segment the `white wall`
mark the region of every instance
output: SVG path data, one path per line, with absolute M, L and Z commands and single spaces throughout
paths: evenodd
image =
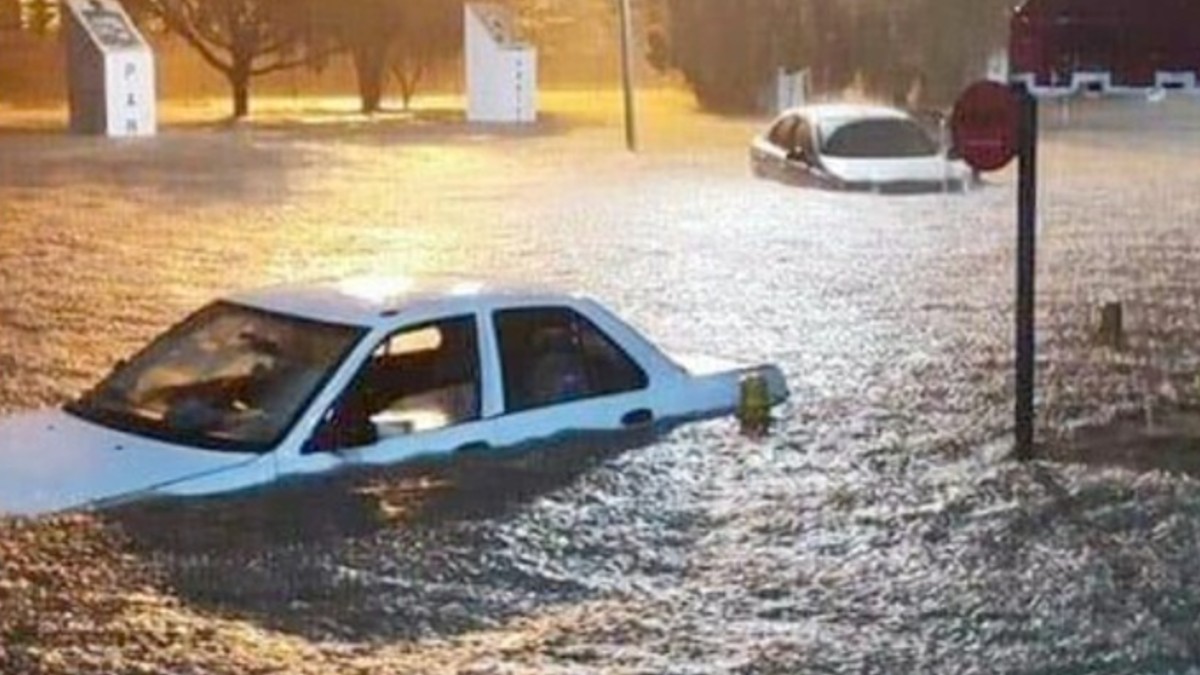
M 116 0 L 66 0 L 65 5 L 67 63 L 71 129 L 75 133 L 102 134 L 112 137 L 153 135 L 157 132 L 154 53 Z
M 519 41 L 516 34 L 514 17 L 507 8 L 487 3 L 470 3 L 464 9 L 465 33 L 465 58 L 468 107 L 468 120 L 474 122 L 506 122 L 529 123 L 537 120 L 537 55 L 535 49 Z
M 106 75 L 107 135 L 112 137 L 131 136 L 148 136 L 156 133 L 154 60 L 149 52 L 126 51 L 106 55 Z

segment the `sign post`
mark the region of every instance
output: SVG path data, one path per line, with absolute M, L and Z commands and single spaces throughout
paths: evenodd
M 1036 268 L 1037 160 L 1038 110 L 1037 98 L 1020 86 L 1017 90 L 1020 110 L 1019 135 L 1018 220 L 1016 314 L 1016 353 L 1015 454 L 1018 460 L 1027 461 L 1034 458 L 1035 420 L 1034 400 L 1036 367 L 1035 317 L 1036 299 Z
M 969 87 L 958 100 L 950 120 L 954 148 L 971 167 L 980 172 L 999 170 L 1019 156 L 1017 278 L 1015 335 L 1016 341 L 1016 402 L 1014 412 L 1017 457 L 1023 461 L 1033 457 L 1034 423 L 1035 333 L 1036 168 L 1037 100 L 1022 87 L 1011 87 L 992 81 L 981 81 Z

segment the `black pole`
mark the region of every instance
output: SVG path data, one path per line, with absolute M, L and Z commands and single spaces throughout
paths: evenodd
M 1018 137 L 1019 150 L 1018 219 L 1016 329 L 1016 395 L 1015 416 L 1016 458 L 1025 462 L 1034 458 L 1034 420 L 1035 358 L 1036 246 L 1038 101 L 1025 87 L 1019 87 L 1016 92 L 1020 102 L 1020 117 Z
M 630 0 L 618 0 L 620 20 L 622 86 L 623 92 L 626 144 L 628 150 L 636 153 L 638 143 L 636 123 L 635 101 L 633 83 L 633 61 L 632 52 L 633 46 L 632 11 L 630 5 Z

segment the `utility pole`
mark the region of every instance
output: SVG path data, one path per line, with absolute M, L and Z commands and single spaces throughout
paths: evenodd
M 621 60 L 624 106 L 625 130 L 627 149 L 632 152 L 636 152 L 638 148 L 635 102 L 633 83 L 633 41 L 632 16 L 630 0 L 617 0 L 619 4 L 621 43 Z

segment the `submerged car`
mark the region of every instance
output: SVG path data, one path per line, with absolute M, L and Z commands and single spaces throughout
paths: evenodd
M 766 381 L 773 404 L 789 395 L 780 371 L 772 366 L 749 367 L 705 357 L 670 357 L 591 298 L 548 291 L 459 281 L 417 283 L 409 280 L 350 279 L 273 287 L 232 296 L 207 305 L 160 336 L 81 397 L 60 409 L 21 414 L 0 424 L 0 514 L 37 514 L 77 508 L 99 508 L 152 497 L 210 495 L 265 485 L 285 477 L 328 473 L 356 466 L 393 464 L 423 456 L 481 453 L 570 432 L 619 430 L 730 412 L 736 407 L 742 376 L 756 372 Z
M 816 105 L 788 110 L 775 119 L 764 132 L 753 140 L 750 152 L 754 175 L 790 184 L 831 189 L 892 193 L 914 193 L 963 190 L 971 182 L 972 174 L 966 163 L 950 158 L 943 147 L 911 116 L 900 110 L 878 106 L 856 105 Z

